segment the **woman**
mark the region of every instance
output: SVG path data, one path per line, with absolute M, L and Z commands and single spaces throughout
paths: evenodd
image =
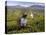
M 27 22 L 26 16 L 28 15 L 23 15 L 20 19 L 20 27 L 23 28 L 26 26 Z

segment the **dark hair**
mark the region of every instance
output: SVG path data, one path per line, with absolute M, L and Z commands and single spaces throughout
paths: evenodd
M 26 18 L 27 15 L 24 15 L 21 17 Z

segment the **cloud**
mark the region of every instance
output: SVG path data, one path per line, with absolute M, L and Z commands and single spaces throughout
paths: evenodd
M 44 3 L 46 1 L 44 0 L 5 0 L 8 1 L 17 1 L 28 2 L 37 2 Z
M 27 7 L 35 4 L 36 5 L 40 5 L 44 6 L 44 3 L 38 3 L 34 2 L 36 3 L 32 2 L 24 2 L 12 1 L 7 1 L 7 6 L 14 6 L 19 5 Z

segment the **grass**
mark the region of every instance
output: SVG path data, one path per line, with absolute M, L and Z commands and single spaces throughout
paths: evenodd
M 19 22 L 18 22 L 20 17 L 22 14 L 23 13 L 19 10 L 17 10 L 13 12 L 12 10 L 12 12 L 10 11 L 7 12 L 7 30 L 8 32 L 6 33 L 23 33 L 36 32 L 44 32 L 45 27 L 44 29 L 45 24 L 44 26 L 45 22 L 44 24 L 44 17 L 42 13 L 43 12 L 40 13 L 41 12 L 36 13 L 38 12 L 35 12 L 33 20 L 30 15 L 30 13 L 33 11 L 30 11 L 27 15 L 26 19 L 28 20 L 27 25 L 23 30 L 23 28 L 19 30 L 18 31 L 19 27 Z M 42 14 L 42 15 L 41 16 L 41 14 Z

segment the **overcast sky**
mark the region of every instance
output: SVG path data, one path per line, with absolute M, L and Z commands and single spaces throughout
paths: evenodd
M 7 6 L 14 6 L 19 5 L 27 7 L 35 4 L 36 6 L 37 4 L 40 5 L 44 6 L 44 4 L 42 3 L 19 3 L 22 2 L 31 2 L 32 0 L 6 0 L 9 2 L 7 2 Z M 37 0 L 33 0 L 34 1 L 35 1 Z M 15 2 L 18 1 L 20 2 Z
M 8 1 L 18 1 L 29 2 L 44 2 L 44 0 L 5 0 Z

